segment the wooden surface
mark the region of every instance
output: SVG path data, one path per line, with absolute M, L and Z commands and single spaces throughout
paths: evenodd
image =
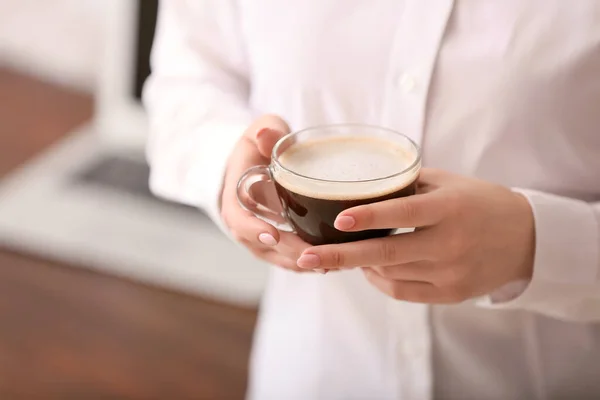
M 0 399 L 242 399 L 245 390 L 248 358 L 256 312 L 139 285 L 79 268 L 67 267 L 0 249 Z M 0 68 L 0 177 L 58 139 L 72 128 L 90 117 L 93 105 L 90 96 L 61 89 Z
M 17 74 L 5 69 L 0 68 L 0 177 L 38 152 L 65 135 L 68 131 L 92 117 L 93 105 L 91 96 L 66 90 Z

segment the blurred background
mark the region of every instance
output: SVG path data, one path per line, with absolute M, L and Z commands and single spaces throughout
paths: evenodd
M 243 399 L 249 352 L 258 303 L 268 270 L 231 242 L 198 209 L 160 201 L 150 194 L 147 184 L 149 171 L 143 155 L 148 126 L 140 100 L 143 83 L 150 72 L 149 59 L 155 27 L 158 0 L 0 0 L 0 399 L 90 399 L 94 398 L 159 399 Z

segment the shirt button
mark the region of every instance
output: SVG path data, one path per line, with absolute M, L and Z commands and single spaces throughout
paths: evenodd
M 410 92 L 414 89 L 416 85 L 416 81 L 415 77 L 410 74 L 406 73 L 405 73 L 401 75 L 399 80 L 399 84 L 406 93 Z

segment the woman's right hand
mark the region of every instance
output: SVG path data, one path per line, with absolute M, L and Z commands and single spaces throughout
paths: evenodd
M 237 198 L 237 187 L 238 181 L 245 171 L 253 166 L 269 164 L 271 152 L 276 142 L 290 131 L 287 123 L 277 116 L 266 115 L 259 118 L 251 124 L 237 144 L 229 158 L 226 172 L 221 200 L 221 217 L 229 229 L 234 239 L 241 243 L 251 251 L 256 257 L 274 265 L 298 272 L 306 272 L 307 270 L 299 268 L 296 263 L 303 251 L 310 246 L 292 233 L 280 232 L 274 227 L 258 218 L 253 214 L 240 207 Z M 280 209 L 280 204 L 273 186 L 260 185 L 258 190 L 252 194 L 262 202 L 275 209 Z

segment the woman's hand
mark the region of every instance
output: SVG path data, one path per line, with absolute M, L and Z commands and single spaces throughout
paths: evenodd
M 335 223 L 337 229 L 347 231 L 388 228 L 417 228 L 414 232 L 359 242 L 313 247 L 306 250 L 298 261 L 299 266 L 309 269 L 315 268 L 336 269 L 362 267 L 367 279 L 382 292 L 396 299 L 424 303 L 453 303 L 489 293 L 511 281 L 532 278 L 535 241 L 533 214 L 527 200 L 522 196 L 504 187 L 438 170 L 422 169 L 417 195 L 348 209 L 338 216 Z
M 249 212 L 241 208 L 236 195 L 238 180 L 247 169 L 257 165 L 269 165 L 272 149 L 278 140 L 289 132 L 289 126 L 280 118 L 275 116 L 267 115 L 256 120 L 247 130 L 236 146 L 229 159 L 221 199 L 221 215 L 223 220 L 228 227 L 234 239 L 246 246 L 255 256 L 269 263 L 288 269 L 300 272 L 310 272 L 297 266 L 296 261 L 300 255 L 309 245 L 304 242 L 292 233 L 280 232 L 271 225 L 259 219 Z M 252 192 L 256 199 L 274 209 L 280 208 L 280 204 L 273 187 L 265 185 Z

